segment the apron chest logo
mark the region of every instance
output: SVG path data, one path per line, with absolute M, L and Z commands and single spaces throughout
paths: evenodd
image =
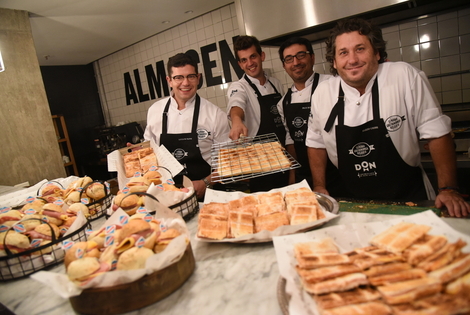
M 172 153 L 174 157 L 178 160 L 180 160 L 189 155 L 188 154 L 188 153 L 182 149 L 180 148 L 178 148 Z
M 197 132 L 198 138 L 199 140 L 206 139 L 210 134 L 210 132 L 204 129 L 199 129 L 195 132 Z
M 370 145 L 364 142 L 360 142 L 353 146 L 351 150 L 349 150 L 349 154 L 351 154 L 355 156 L 356 157 L 364 157 L 368 155 L 369 155 L 372 150 L 375 150 L 374 145 Z
M 293 121 L 292 120 L 292 125 L 297 128 L 300 128 L 304 126 L 307 122 L 306 120 L 305 120 L 301 117 L 295 117 Z
M 303 132 L 299 130 L 300 131 L 296 131 L 294 134 L 295 138 L 299 138 L 303 140 L 304 132 Z
M 270 112 L 275 115 L 278 115 L 279 113 L 277 106 L 278 105 L 272 105 L 270 109 Z
M 393 115 L 386 119 L 385 122 L 386 129 L 391 132 L 396 131 L 401 128 L 403 121 L 406 120 L 405 116 Z

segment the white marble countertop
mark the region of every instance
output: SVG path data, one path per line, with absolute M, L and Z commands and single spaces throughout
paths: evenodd
M 208 243 L 194 240 L 197 228 L 197 217 L 188 221 L 188 227 L 190 231 L 193 251 L 196 261 L 196 268 L 194 272 L 183 286 L 166 298 L 145 308 L 125 314 L 137 315 L 172 314 L 176 315 L 187 314 L 216 314 L 220 315 L 231 314 L 257 315 L 261 314 L 282 315 L 277 296 L 277 286 L 279 278 L 279 273 L 274 248 L 272 242 L 256 244 Z M 60 297 L 51 290 L 33 279 L 27 278 L 4 282 L 0 282 L 0 302 L 17 315 L 33 315 L 38 314 L 58 315 L 75 314 L 68 300 Z M 398 217 L 394 215 L 353 213 L 343 212 L 339 216 L 322 227 L 356 222 L 368 222 L 385 220 Z M 460 232 L 470 235 L 470 220 L 464 219 L 443 218 L 444 221 Z M 94 227 L 102 225 L 104 218 L 91 222 Z M 65 272 L 62 265 L 50 269 L 56 272 Z

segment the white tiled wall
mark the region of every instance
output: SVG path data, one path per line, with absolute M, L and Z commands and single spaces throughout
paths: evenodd
M 163 60 L 166 66 L 167 59 L 177 53 L 192 49 L 199 52 L 202 47 L 225 39 L 232 49 L 232 37 L 239 34 L 235 5 L 231 4 L 179 25 L 97 61 L 95 65 L 101 97 L 108 124 L 114 125 L 120 122 L 137 121 L 145 128 L 147 110 L 157 100 L 152 100 L 127 106 L 126 101 L 123 74 L 129 72 L 133 78 L 133 69 L 139 69 L 143 89 L 146 94 L 145 66 Z M 437 77 L 442 74 L 470 70 L 470 8 L 460 10 L 405 22 L 383 28 L 384 37 L 387 42 L 388 60 L 393 61 L 405 61 L 423 70 L 427 74 L 439 100 L 444 104 L 464 102 L 470 102 L 470 73 L 459 74 Z M 277 48 L 263 48 L 266 54 L 266 59 L 263 66 L 269 74 L 282 81 L 285 91 L 291 84 L 291 79 L 285 72 L 278 57 Z M 225 110 L 227 101 L 226 96 L 227 84 L 208 87 L 204 84 L 197 93 Z M 329 73 L 329 65 L 324 58 L 325 46 L 323 42 L 313 44 L 316 57 L 315 70 L 320 73 Z M 214 76 L 223 75 L 219 52 L 210 53 L 211 59 L 217 61 L 217 67 L 212 70 Z M 198 72 L 202 72 L 202 63 L 200 63 Z M 232 77 L 235 81 L 236 75 L 232 69 Z

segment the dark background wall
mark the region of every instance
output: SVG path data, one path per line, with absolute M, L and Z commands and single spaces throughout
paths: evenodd
M 105 124 L 93 68 L 92 64 L 87 65 L 73 66 L 45 66 L 41 67 L 41 71 L 50 108 L 52 115 L 63 115 L 65 119 L 79 174 L 76 176 L 83 176 L 87 175 L 95 179 L 105 180 L 110 178 L 110 174 L 107 171 L 106 163 L 101 159 L 94 145 L 94 140 L 97 135 L 95 128 Z

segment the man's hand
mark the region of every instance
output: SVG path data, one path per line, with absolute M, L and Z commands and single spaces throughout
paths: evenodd
M 435 202 L 435 206 L 438 208 L 446 207 L 450 215 L 454 217 L 467 217 L 470 213 L 470 204 L 466 202 L 458 192 L 451 190 L 444 190 L 439 193 L 436 198 Z
M 314 192 L 317 192 L 325 195 L 329 195 L 329 193 L 325 187 L 321 186 L 314 186 L 313 189 Z
M 248 130 L 244 124 L 242 124 L 244 123 L 240 121 L 238 122 L 232 122 L 232 127 L 229 134 L 230 139 L 234 140 L 238 140 L 242 134 L 243 135 L 245 136 L 248 135 Z
M 196 195 L 198 200 L 202 200 L 204 197 L 206 189 L 206 184 L 201 180 L 194 180 L 196 181 L 192 181 L 192 183 L 196 192 Z

